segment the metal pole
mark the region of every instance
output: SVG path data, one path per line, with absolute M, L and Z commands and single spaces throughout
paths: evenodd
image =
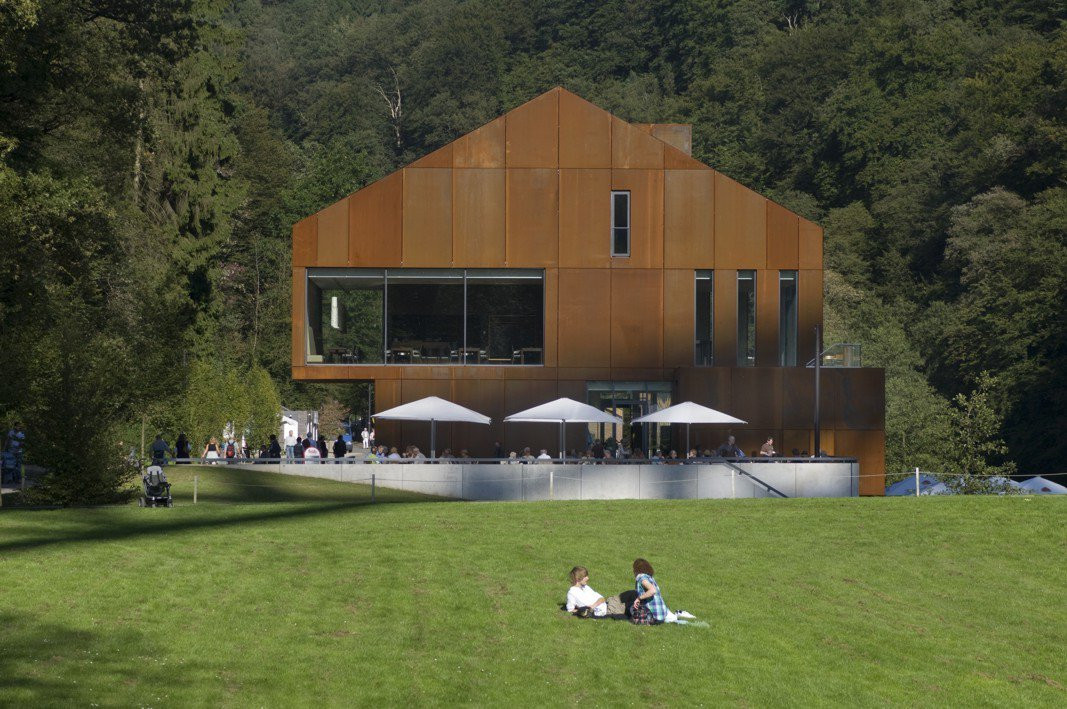
M 554 471 L 550 470 L 549 473 L 549 492 L 550 500 L 554 500 Z
M 686 437 L 686 448 L 685 455 L 687 456 L 690 449 L 690 423 L 687 422 L 686 425 L 687 436 Z
M 915 496 L 918 497 L 920 496 L 920 471 L 917 466 L 915 469 Z
M 821 447 L 820 414 L 820 379 L 821 349 L 820 326 L 815 325 L 815 348 L 814 373 L 815 377 L 814 382 L 814 449 L 813 453 L 816 458 L 820 457 Z
M 431 418 L 431 454 L 430 458 L 432 461 L 435 457 L 435 441 L 436 421 Z
M 565 425 L 565 421 L 561 419 L 559 431 L 560 455 L 560 461 L 561 463 L 565 462 L 565 437 L 564 433 Z
M 376 475 L 372 473 L 371 478 L 371 502 L 374 503 L 376 502 Z

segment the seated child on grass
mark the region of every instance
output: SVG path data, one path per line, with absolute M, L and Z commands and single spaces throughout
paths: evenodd
M 572 585 L 567 594 L 566 610 L 573 614 L 584 608 L 589 608 L 588 614 L 592 617 L 603 618 L 601 617 L 622 615 L 625 611 L 623 604 L 616 595 L 607 600 L 588 585 L 589 577 L 588 570 L 582 566 L 575 566 L 570 573 L 570 578 Z

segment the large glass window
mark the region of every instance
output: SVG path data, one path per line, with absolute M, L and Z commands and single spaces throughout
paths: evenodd
M 518 269 L 364 269 L 316 268 L 308 269 L 307 294 L 306 363 L 312 364 L 543 364 L 543 271 Z
M 307 282 L 308 326 L 306 330 L 307 363 L 382 363 L 384 355 L 383 325 L 384 321 L 384 270 L 315 269 L 319 273 Z
M 714 364 L 713 348 L 714 326 L 714 284 L 712 271 L 696 271 L 695 284 L 696 299 L 695 306 L 695 366 L 710 366 Z
M 612 257 L 630 257 L 630 191 L 612 191 L 611 196 L 612 240 Z
M 779 318 L 779 362 L 781 366 L 795 366 L 797 353 L 797 270 L 784 270 L 779 272 L 779 305 L 780 309 Z
M 473 362 L 493 364 L 543 364 L 543 280 L 539 272 L 523 275 L 507 270 L 469 270 L 467 274 L 466 347 L 462 358 Z
M 464 279 L 462 270 L 401 269 L 395 270 L 389 269 L 387 276 L 387 362 L 399 364 L 438 363 L 458 360 L 463 344 Z
M 737 317 L 737 366 L 754 366 L 756 343 L 755 333 L 756 315 L 756 272 L 752 270 L 738 270 L 737 285 L 738 304 Z

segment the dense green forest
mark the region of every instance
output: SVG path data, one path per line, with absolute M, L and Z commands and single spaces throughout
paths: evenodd
M 31 455 L 54 468 L 99 477 L 146 416 L 152 428 L 184 425 L 192 406 L 226 405 L 242 392 L 245 413 L 281 398 L 289 406 L 315 406 L 332 394 L 360 412 L 360 387 L 304 386 L 289 381 L 289 252 L 291 223 L 558 84 L 631 121 L 693 123 L 695 157 L 825 226 L 827 342 L 862 342 L 866 365 L 887 368 L 887 462 L 890 472 L 917 465 L 936 470 L 957 466 L 956 431 L 966 428 L 971 402 L 986 402 L 1008 452 L 989 447 L 989 463 L 1011 458 L 1023 473 L 1062 472 L 1067 458 L 1067 184 L 1067 8 L 1044 0 L 805 1 L 801 0 L 235 0 L 0 0 L 0 418 L 26 422 Z M 75 454 L 101 461 L 89 472 Z

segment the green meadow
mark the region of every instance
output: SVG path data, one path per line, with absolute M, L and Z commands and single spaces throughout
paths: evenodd
M 504 705 L 1066 705 L 1067 701 L 1067 499 L 1044 497 L 461 503 L 379 489 L 375 505 L 363 486 L 220 468 L 171 467 L 176 503 L 172 509 L 109 508 L 62 510 L 0 510 L 0 705 L 257 706 L 480 704 Z M 636 555 L 651 560 L 669 605 L 695 613 L 707 626 L 639 627 L 611 620 L 579 620 L 560 612 L 571 565 L 589 566 L 592 586 L 606 596 L 633 587 L 629 567 Z M 192 475 L 200 476 L 198 503 L 192 505 Z

